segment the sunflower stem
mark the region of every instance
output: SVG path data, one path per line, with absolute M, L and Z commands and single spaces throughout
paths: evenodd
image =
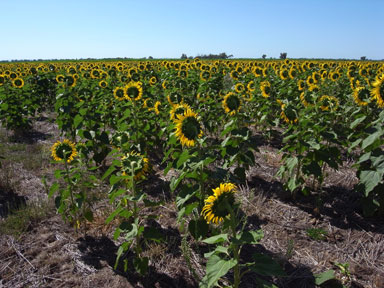
M 69 175 L 69 171 L 68 167 L 67 160 L 64 160 L 66 175 L 66 177 L 65 177 L 67 181 L 70 194 L 71 199 L 71 203 L 72 207 L 74 207 L 75 211 L 74 209 L 75 216 L 74 214 L 75 226 L 75 230 L 77 234 L 77 229 L 79 225 L 78 220 L 77 214 L 77 210 L 74 199 L 73 192 L 72 184 Z
M 234 259 L 236 260 L 236 264 L 234 268 L 234 288 L 238 288 L 240 284 L 241 277 L 240 270 L 239 262 L 240 254 L 240 246 L 232 243 Z M 227 208 L 230 212 L 230 221 L 232 232 L 232 237 L 235 239 L 237 235 L 236 230 L 237 225 L 235 212 L 226 200 L 226 204 Z

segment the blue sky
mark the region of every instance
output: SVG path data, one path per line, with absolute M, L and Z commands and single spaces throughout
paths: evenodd
M 192 57 L 199 54 L 222 53 L 233 54 L 235 58 L 260 58 L 264 53 L 269 57 L 278 58 L 281 52 L 286 52 L 290 58 L 341 58 L 358 59 L 362 56 L 372 59 L 384 59 L 384 34 L 383 29 L 384 9 L 384 0 L 286 0 L 200 0 L 196 1 L 176 0 L 143 0 L 139 1 L 127 0 L 60 0 L 0 0 L 0 25 L 1 29 L 0 44 L 0 60 L 21 59 L 64 59 L 122 57 L 138 58 L 151 56 L 155 58 L 180 58 L 182 52 Z

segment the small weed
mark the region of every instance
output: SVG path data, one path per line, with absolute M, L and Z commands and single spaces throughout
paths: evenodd
M 47 217 L 49 210 L 48 204 L 49 203 L 45 202 L 38 203 L 40 204 L 35 203 L 21 207 L 20 209 L 14 211 L 1 221 L 0 219 L 0 234 L 11 235 L 15 237 L 19 237 L 23 232 L 27 231 L 35 224 L 39 222 L 43 219 Z
M 307 235 L 312 239 L 318 241 L 324 241 L 326 239 L 327 233 L 324 229 L 320 228 L 311 228 L 306 230 Z

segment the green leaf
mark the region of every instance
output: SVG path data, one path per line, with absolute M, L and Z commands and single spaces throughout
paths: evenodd
M 206 237 L 207 234 L 209 229 L 209 226 L 206 221 L 202 219 L 197 219 L 199 220 L 191 220 L 188 225 L 188 229 L 192 236 L 197 240 L 202 239 L 200 238 Z
M 135 257 L 133 263 L 135 269 L 139 274 L 143 276 L 143 275 L 147 274 L 148 270 L 149 262 L 149 258 L 147 257 Z
M 110 166 L 107 171 L 106 171 L 102 177 L 101 181 L 102 180 L 106 179 L 111 173 L 113 173 L 116 169 L 116 167 L 112 166 Z
M 113 185 L 120 181 L 121 177 L 120 176 L 112 175 L 110 178 L 109 183 L 110 181 L 110 185 Z
M 320 285 L 330 280 L 335 279 L 335 271 L 333 270 L 329 270 L 327 271 L 319 274 L 315 274 L 314 276 L 315 278 L 315 283 L 316 285 Z
M 56 183 L 53 183 L 49 190 L 49 192 L 48 197 L 52 197 L 52 196 L 59 188 L 59 183 L 55 182 Z
M 365 171 L 361 171 L 360 176 L 360 182 L 364 184 L 365 188 L 365 196 L 367 197 L 369 193 L 370 192 L 379 184 L 383 177 L 383 173 L 382 173 L 375 171 L 367 170 L 363 170 Z
M 365 120 L 367 116 L 363 116 L 359 118 L 358 118 L 355 120 L 350 124 L 350 128 L 353 129 L 358 125 Z
M 119 207 L 111 213 L 105 221 L 106 224 L 109 224 L 121 211 L 125 208 L 121 206 Z
M 177 162 L 177 168 L 178 168 L 184 164 L 191 156 L 188 151 L 189 150 L 184 150 L 180 155 Z
M 228 247 L 218 246 L 215 250 L 204 254 L 205 259 L 206 258 L 210 258 L 213 254 L 227 254 L 228 256 L 228 249 L 229 249 Z
M 77 130 L 80 126 L 81 122 L 83 122 L 84 118 L 83 120 L 83 117 L 78 114 L 77 114 L 74 119 L 73 122 L 74 120 L 74 126 Z
M 361 149 L 365 149 L 372 144 L 377 140 L 383 135 L 384 130 L 382 131 L 378 131 L 372 134 L 363 140 Z
M 237 237 L 233 239 L 233 243 L 238 244 L 236 245 L 249 244 L 259 244 L 259 242 L 264 236 L 264 234 L 262 230 L 260 229 L 261 230 L 253 231 L 246 231 L 241 233 L 237 235 Z
M 93 212 L 89 209 L 87 210 L 86 210 L 84 214 L 84 218 L 90 222 L 92 222 L 94 218 L 93 217 Z
M 296 157 L 291 157 L 286 159 L 286 163 L 285 166 L 287 166 L 289 172 L 292 172 L 294 168 L 298 165 L 298 158 Z
M 233 259 L 228 260 L 224 260 L 220 258 L 220 257 L 216 255 L 212 255 L 208 260 L 207 262 L 206 269 L 207 272 L 199 286 L 202 287 L 206 287 L 208 288 L 213 287 L 218 284 L 217 283 L 220 278 L 227 274 L 227 272 L 237 264 L 237 261 Z
M 256 253 L 252 255 L 252 256 L 255 262 L 250 265 L 252 266 L 249 267 L 252 271 L 264 276 L 286 276 L 286 274 L 283 270 L 280 265 L 269 256 L 258 253 Z
M 143 236 L 145 239 L 154 241 L 158 243 L 165 241 L 165 236 L 155 228 L 153 227 L 147 227 L 144 229 Z
M 313 140 L 306 141 L 306 143 L 312 148 L 316 150 L 319 150 L 321 148 L 320 144 Z
M 228 241 L 228 234 L 218 234 L 220 235 L 213 236 L 203 240 L 204 243 L 211 244 L 220 243 L 226 241 Z

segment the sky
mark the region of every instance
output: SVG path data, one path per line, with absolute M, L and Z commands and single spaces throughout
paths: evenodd
M 179 0 L 60 0 L 0 0 L 0 60 L 45 59 L 116 58 L 116 57 L 139 58 L 151 56 L 155 58 L 180 58 L 183 53 L 189 56 L 224 52 L 237 58 L 261 58 L 264 53 L 269 58 L 278 58 L 281 52 L 286 52 L 289 58 L 306 58 L 359 59 L 363 56 L 373 60 L 384 59 L 384 0 L 214 0 L 199 0 L 195 1 Z

